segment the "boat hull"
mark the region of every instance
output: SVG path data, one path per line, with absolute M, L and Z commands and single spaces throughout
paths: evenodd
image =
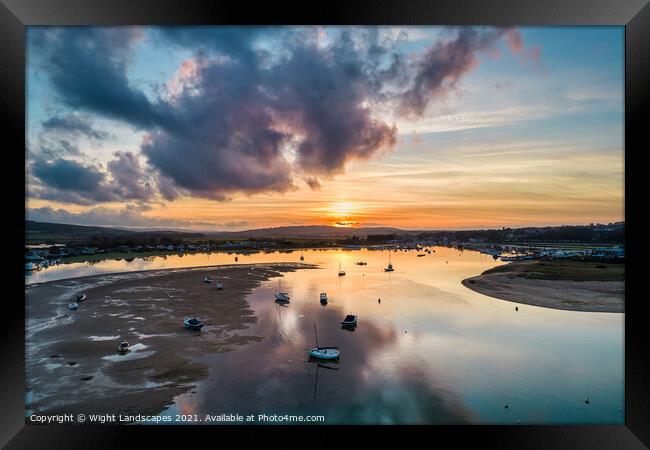
M 195 330 L 200 330 L 204 325 L 202 322 L 198 321 L 195 322 L 190 319 L 188 319 L 184 321 L 184 326 L 186 329 Z
M 335 360 L 339 359 L 340 355 L 340 351 L 335 349 L 322 349 L 314 348 L 309 351 L 309 355 L 310 357 L 322 360 Z

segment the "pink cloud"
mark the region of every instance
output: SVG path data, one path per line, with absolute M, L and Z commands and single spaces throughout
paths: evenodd
M 506 42 L 511 52 L 516 53 L 520 53 L 524 48 L 523 38 L 517 29 L 513 28 L 507 31 L 506 36 Z

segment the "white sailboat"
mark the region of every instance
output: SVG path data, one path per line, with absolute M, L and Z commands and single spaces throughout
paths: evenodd
M 386 269 L 383 270 L 386 272 L 390 272 L 394 271 L 394 269 L 390 261 L 390 251 L 389 253 L 389 263 Z
M 309 350 L 309 355 L 310 357 L 322 360 L 338 360 L 340 355 L 339 347 L 323 347 L 319 346 L 318 342 L 316 326 L 314 321 L 314 326 L 316 342 L 317 346 Z
M 289 303 L 289 296 L 287 292 L 282 292 L 281 289 L 281 279 L 279 279 L 278 286 L 278 291 L 279 292 L 275 293 L 275 297 L 276 301 Z

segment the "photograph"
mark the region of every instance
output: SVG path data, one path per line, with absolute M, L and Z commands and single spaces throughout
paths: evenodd
M 619 425 L 626 425 L 626 166 L 626 27 L 621 25 L 555 26 L 417 25 L 29 25 L 25 27 L 24 420 L 27 425 L 59 424 L 152 425 Z

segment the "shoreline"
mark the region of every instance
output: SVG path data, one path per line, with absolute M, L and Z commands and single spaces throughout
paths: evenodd
M 200 266 L 182 267 L 174 267 L 147 269 L 142 270 L 124 271 L 110 272 L 95 274 L 84 275 L 45 281 L 40 281 L 29 283 L 25 282 L 25 288 L 32 287 L 36 287 L 52 283 L 64 282 L 68 281 L 99 277 L 124 275 L 139 274 L 145 274 L 155 272 L 182 271 L 186 271 L 206 269 L 229 268 L 234 268 L 238 267 L 243 268 L 254 266 L 274 265 L 291 266 L 295 264 L 301 268 L 304 266 L 317 266 L 308 263 L 288 261 L 284 262 L 280 261 L 278 262 L 239 263 L 231 264 L 213 264 Z M 308 268 L 317 268 L 315 267 L 305 267 Z
M 26 305 L 26 411 L 41 413 L 137 413 L 156 414 L 172 403 L 175 396 L 194 389 L 196 383 L 210 376 L 208 367 L 199 360 L 204 354 L 232 351 L 243 345 L 260 341 L 265 338 L 247 334 L 248 327 L 258 319 L 247 301 L 248 295 L 266 281 L 295 270 L 318 268 L 313 264 L 295 263 L 260 263 L 241 265 L 217 265 L 201 267 L 162 269 L 95 275 L 25 285 Z M 200 332 L 183 329 L 183 319 L 192 316 L 200 318 L 206 324 Z M 76 311 L 69 311 L 67 305 L 80 291 L 88 295 Z M 123 355 L 117 352 L 117 345 L 124 339 L 131 345 L 129 352 Z M 203 283 L 206 275 L 223 282 L 224 290 L 217 290 L 214 283 Z
M 462 285 L 475 292 L 495 298 L 521 304 L 567 311 L 624 313 L 625 284 L 623 280 L 618 280 L 616 276 L 590 277 L 568 271 L 556 273 L 551 270 L 544 272 L 540 271 L 540 263 L 535 261 L 514 262 L 488 270 L 479 275 L 462 280 Z M 553 267 L 553 263 L 546 262 L 541 264 Z

